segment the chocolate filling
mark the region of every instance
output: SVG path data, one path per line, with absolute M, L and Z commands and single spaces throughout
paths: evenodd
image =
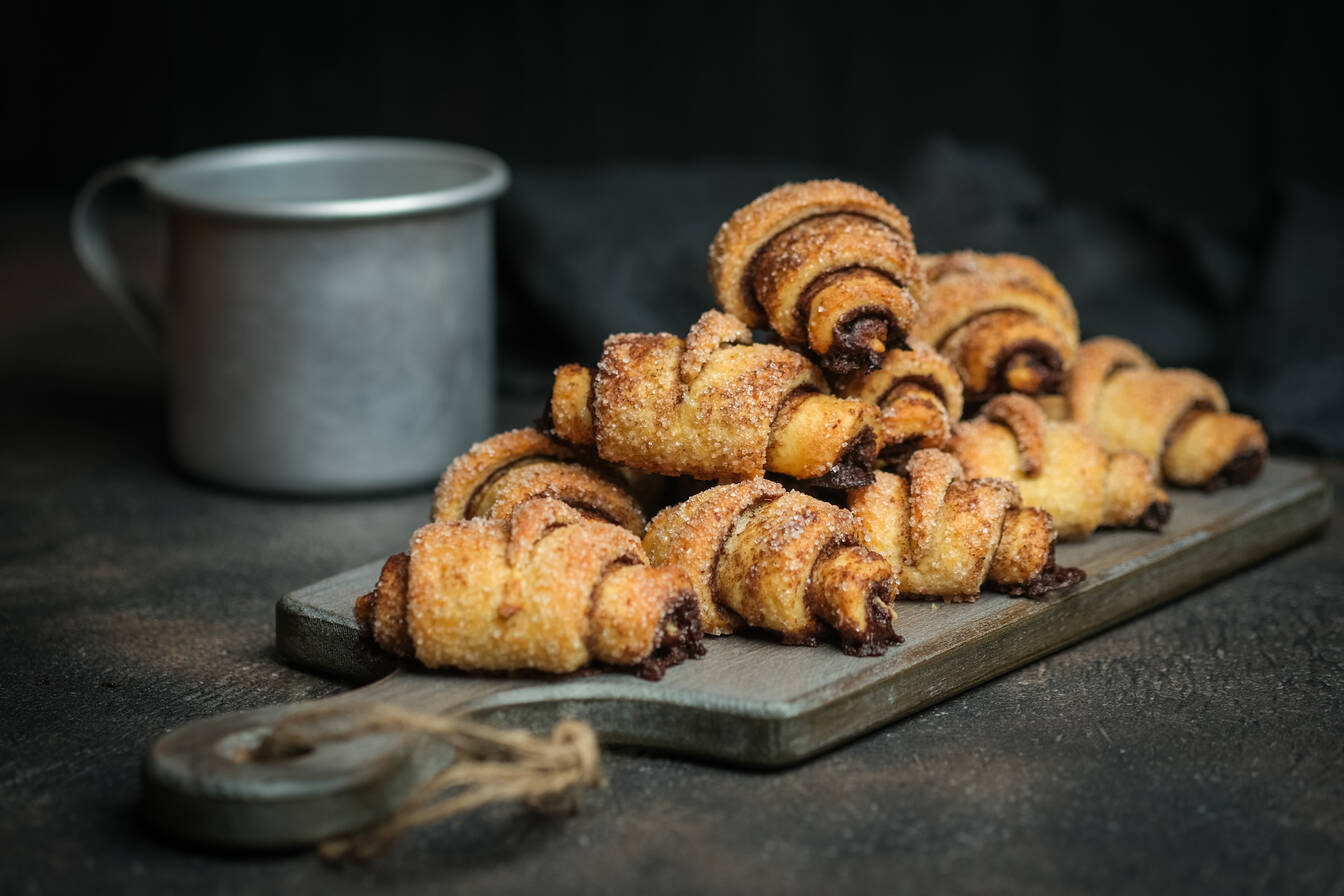
M 913 436 L 884 446 L 879 453 L 878 459 L 886 470 L 901 475 L 908 475 L 906 466 L 911 456 L 924 443 L 924 438 L 920 436 Z
M 798 481 L 800 485 L 823 488 L 846 489 L 862 487 L 872 484 L 875 480 L 872 469 L 876 456 L 877 445 L 875 434 L 871 428 L 865 427 L 845 445 L 840 458 L 827 472 L 820 476 Z
M 548 394 L 543 408 L 540 414 L 532 423 L 532 427 L 542 433 L 557 439 L 558 437 L 554 430 L 554 420 L 552 408 L 553 397 Z
M 754 284 L 756 272 L 768 246 L 779 234 L 763 243 L 743 267 L 740 283 L 740 291 L 747 309 L 758 318 L 767 318 L 765 310 L 757 297 Z
M 586 398 L 586 408 L 589 418 L 592 423 L 592 427 L 595 447 L 597 441 L 598 419 L 597 407 L 598 385 L 598 374 L 590 374 L 591 381 Z
M 1169 501 L 1155 501 L 1146 508 L 1144 512 L 1135 523 L 1135 527 L 1146 531 L 1157 532 L 1168 522 L 1172 514 L 1172 506 Z
M 1251 481 L 1259 475 L 1267 458 L 1267 453 L 1259 449 L 1249 449 L 1238 453 L 1213 477 L 1202 486 L 1206 492 L 1214 492 L 1228 485 L 1240 485 Z
M 1025 340 L 1003 348 L 995 362 L 995 373 L 991 381 L 994 394 L 1012 391 L 1007 383 L 1007 370 L 1008 362 L 1018 355 L 1026 355 L 1029 367 L 1040 379 L 1040 384 L 1034 394 L 1051 394 L 1060 392 L 1063 380 L 1063 361 L 1056 348 L 1039 340 Z
M 640 677 L 652 681 L 661 680 L 669 667 L 679 664 L 689 658 L 705 656 L 698 601 L 692 591 L 686 591 L 664 616 L 660 623 L 654 647 L 649 655 L 631 670 Z M 669 625 L 674 631 L 669 633 Z
M 1037 340 L 1025 340 L 1003 349 L 995 361 L 995 371 L 989 379 L 989 387 L 980 392 L 966 391 L 964 419 L 970 419 L 994 396 L 1014 391 L 1008 384 L 1008 361 L 1019 355 L 1027 355 L 1031 368 L 1040 378 L 1040 383 L 1033 395 L 1057 395 L 1064 385 L 1064 362 L 1052 346 Z
M 1245 484 L 1258 476 L 1267 460 L 1267 453 L 1261 449 L 1253 448 L 1238 452 L 1212 477 L 1202 487 L 1207 492 L 1215 492 L 1226 486 Z M 1162 451 L 1164 456 L 1171 446 L 1190 425 L 1202 414 L 1216 409 L 1209 401 L 1200 400 L 1193 403 L 1181 416 L 1167 434 Z
M 862 633 L 841 632 L 842 638 L 841 648 L 845 654 L 852 656 L 882 656 L 888 647 L 903 643 L 904 638 L 893 631 L 893 620 L 891 612 L 883 598 L 883 588 L 875 585 L 867 594 L 867 629 Z
M 888 341 L 892 329 L 890 316 L 878 309 L 860 308 L 854 310 L 851 315 L 836 325 L 830 350 L 819 358 L 820 366 L 829 373 L 836 375 L 870 372 L 880 366 L 881 354 L 870 345 L 875 340 L 882 341 L 887 349 L 907 347 L 903 339 Z
M 894 588 L 889 577 L 869 584 L 864 600 L 863 628 L 859 629 L 843 618 L 835 629 L 840 638 L 842 651 L 851 656 L 880 656 L 892 645 L 902 643 L 904 639 L 893 631 L 893 617 L 887 603 Z M 838 552 L 855 546 L 855 541 L 842 537 L 832 542 L 819 553 L 814 563 L 813 576 L 818 565 L 827 562 Z M 814 582 L 810 580 L 804 600 L 810 613 L 815 617 L 825 619 L 825 614 L 818 612 L 816 603 L 824 599 L 814 588 Z
M 1049 592 L 1077 584 L 1086 579 L 1086 573 L 1080 568 L 1058 566 L 1055 561 L 1055 547 L 1052 543 L 1045 565 L 1039 572 L 1026 582 L 1012 584 L 990 583 L 992 589 L 1012 596 L 1039 597 Z

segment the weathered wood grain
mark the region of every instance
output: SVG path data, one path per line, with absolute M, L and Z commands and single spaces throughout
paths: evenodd
M 1254 484 L 1209 495 L 1185 491 L 1173 494 L 1174 514 L 1164 533 L 1104 532 L 1083 543 L 1059 546 L 1059 561 L 1088 571 L 1087 582 L 1039 601 L 986 594 L 973 604 L 898 603 L 897 629 L 907 641 L 879 658 L 848 657 L 831 643 L 815 648 L 785 647 L 761 637 L 711 638 L 707 657 L 671 669 L 657 684 L 616 672 L 571 677 L 484 676 L 397 666 L 359 636 L 353 617 L 354 599 L 374 584 L 380 563 L 369 563 L 285 596 L 277 605 L 277 649 L 288 662 L 353 681 L 381 680 L 326 702 L 385 700 L 430 711 L 466 711 L 498 724 L 542 729 L 567 716 L 591 722 L 606 743 L 635 745 L 752 766 L 777 767 L 799 762 L 1129 618 L 1296 543 L 1322 527 L 1331 514 L 1331 490 L 1311 466 L 1274 460 Z M 295 845 L 361 826 L 395 803 L 445 758 L 393 737 L 373 738 L 339 752 L 320 749 L 296 761 L 269 764 L 256 775 L 256 763 L 218 761 L 226 745 L 256 738 L 293 705 L 211 719 L 182 728 L 157 743 L 146 764 L 147 804 L 188 838 L 248 846 Z
M 907 641 L 879 658 L 851 658 L 829 643 L 813 649 L 782 646 L 763 637 L 742 636 L 708 639 L 708 656 L 670 669 L 663 681 L 654 684 L 620 672 L 555 679 L 485 677 L 407 667 L 368 695 L 423 706 L 469 710 L 502 723 L 538 728 L 570 715 L 592 722 L 606 742 L 646 746 L 752 765 L 775 766 L 796 762 L 950 696 L 1153 607 L 1294 543 L 1322 525 L 1329 515 L 1330 495 L 1321 478 L 1308 466 L 1276 461 L 1250 487 L 1226 489 L 1211 495 L 1186 490 L 1173 493 L 1174 515 L 1164 532 L 1110 531 L 1058 549 L 1059 562 L 1086 570 L 1086 582 L 1038 601 L 987 593 L 973 604 L 899 602 L 896 628 Z M 359 637 L 353 618 L 354 598 L 371 588 L 381 564 L 374 562 L 289 594 L 277 606 L 277 647 L 288 662 L 356 681 L 368 681 L 395 668 L 386 657 Z

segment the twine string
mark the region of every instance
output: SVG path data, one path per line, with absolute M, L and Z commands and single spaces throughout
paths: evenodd
M 389 818 L 361 832 L 327 839 L 317 846 L 319 854 L 328 861 L 371 858 L 385 851 L 402 833 L 492 803 L 519 803 L 540 811 L 576 810 L 581 792 L 603 785 L 598 741 L 591 726 L 571 719 L 559 722 L 547 738 L 523 731 L 500 729 L 460 717 L 421 712 L 389 704 L 369 702 L 352 707 L 319 707 L 294 713 L 282 719 L 252 753 L 257 760 L 296 757 L 322 744 L 378 733 L 417 733 L 440 739 L 453 747 L 454 761 L 415 790 Z

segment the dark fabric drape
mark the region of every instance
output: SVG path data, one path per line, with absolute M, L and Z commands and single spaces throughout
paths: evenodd
M 506 397 L 544 400 L 554 366 L 569 361 L 594 362 L 610 332 L 664 330 L 681 333 L 713 300 L 705 275 L 705 251 L 719 224 L 756 195 L 784 181 L 833 176 L 855 180 L 884 194 L 910 216 L 920 250 L 1018 251 L 1038 257 L 1051 267 L 1076 300 L 1084 337 L 1106 333 L 1133 339 L 1164 365 L 1199 367 L 1223 381 L 1234 408 L 1260 417 L 1279 446 L 1338 454 L 1344 451 L 1344 328 L 1330 301 L 1344 268 L 1344 203 L 1301 184 L 1284 184 L 1251 232 L 1234 236 L 1142 203 L 1087 204 L 1056 199 L 1043 179 L 1011 154 L 937 138 L 925 142 L 898 171 L 837 170 L 808 163 L 629 165 L 544 170 L 522 167 L 500 209 L 501 379 Z

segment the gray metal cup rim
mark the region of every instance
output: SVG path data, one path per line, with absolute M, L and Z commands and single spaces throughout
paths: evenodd
M 509 169 L 500 157 L 481 149 L 453 143 L 401 138 L 353 138 L 345 137 L 275 141 L 236 145 L 191 152 L 154 166 L 146 172 L 145 184 L 150 194 L 169 205 L 215 214 L 267 219 L 336 221 L 387 217 L 441 211 L 493 200 L 509 187 Z M 389 195 L 331 200 L 228 198 L 201 195 L 191 190 L 191 176 L 240 167 L 328 161 L 340 159 L 380 160 L 390 162 L 425 161 L 469 166 L 479 169 L 478 175 L 463 183 Z

